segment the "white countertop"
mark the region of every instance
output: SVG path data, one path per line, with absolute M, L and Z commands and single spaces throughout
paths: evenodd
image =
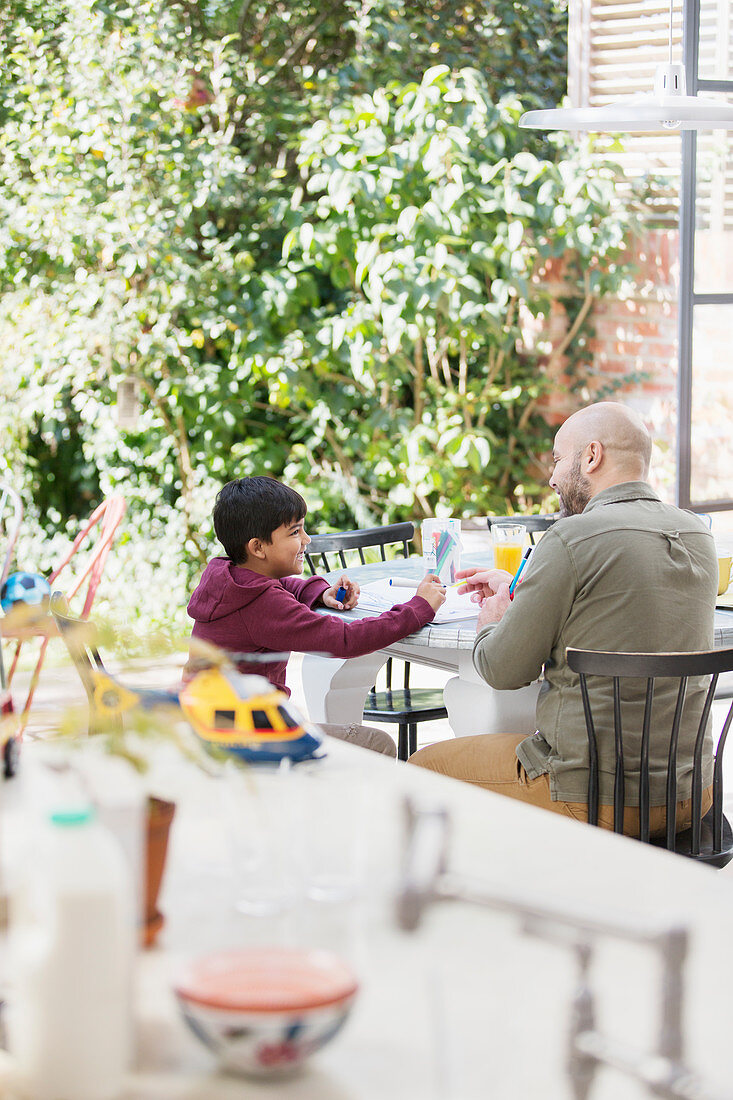
M 452 814 L 451 868 L 507 892 L 531 892 L 543 901 L 644 922 L 680 918 L 695 932 L 687 975 L 689 1060 L 724 1096 L 733 1077 L 728 1008 L 733 981 L 733 941 L 729 933 L 733 901 L 730 877 L 678 857 L 332 740 L 324 766 L 338 783 L 349 782 L 348 772 L 367 778 L 370 794 L 368 887 L 364 904 L 301 902 L 292 913 L 269 919 L 239 916 L 234 910 L 225 817 L 217 782 L 187 772 L 176 792 L 178 807 L 162 904 L 168 920 L 158 948 L 143 956 L 139 977 L 139 1016 L 142 1027 L 141 1063 L 126 1100 L 228 1100 L 235 1097 L 322 1100 L 564 1100 L 571 1096 L 564 1069 L 565 1045 L 575 966 L 566 948 L 524 936 L 515 917 L 445 902 L 428 912 L 417 934 L 399 932 L 394 921 L 394 891 L 399 872 L 402 798 L 407 791 L 424 802 L 447 804 Z M 329 946 L 348 957 L 363 983 L 355 1009 L 343 1032 L 293 1080 L 253 1082 L 217 1074 L 211 1057 L 182 1023 L 169 985 L 187 958 L 202 952 L 258 942 Z M 655 962 L 639 947 L 604 941 L 593 971 L 600 990 L 600 1021 L 620 1042 L 654 1042 L 658 999 Z M 614 1071 L 602 1071 L 594 1087 L 593 1100 L 632 1100 L 647 1093 Z

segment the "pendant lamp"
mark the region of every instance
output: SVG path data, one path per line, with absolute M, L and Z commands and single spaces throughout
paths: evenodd
M 602 107 L 562 108 L 527 112 L 520 118 L 519 127 L 553 130 L 623 132 L 671 130 L 733 129 L 733 106 L 723 101 L 687 95 L 685 70 L 683 65 L 672 62 L 673 0 L 670 0 L 669 41 L 669 61 L 657 66 L 653 93 L 644 93 L 621 97 Z

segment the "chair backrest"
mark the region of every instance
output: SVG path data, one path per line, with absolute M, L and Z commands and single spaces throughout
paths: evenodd
M 80 618 L 86 619 L 89 615 L 111 546 L 117 529 L 125 513 L 126 505 L 124 497 L 120 495 L 113 495 L 103 501 L 95 510 L 79 531 L 66 555 L 49 576 L 49 584 L 53 584 L 70 563 L 95 528 L 98 528 L 95 540 L 91 546 L 84 561 L 65 592 L 66 599 L 71 600 L 82 587 L 85 581 L 89 582 Z
M 532 545 L 536 544 L 536 536 L 548 530 L 559 517 L 559 513 L 551 514 L 516 515 L 508 516 L 487 516 L 487 525 L 490 530 L 493 523 L 512 521 L 523 525 L 527 530 Z
M 4 583 L 10 573 L 14 551 L 23 516 L 23 504 L 16 491 L 6 483 L 0 482 L 0 547 L 3 555 L 1 560 L 0 577 L 0 587 Z
M 311 573 L 316 573 L 318 566 L 326 571 L 340 567 L 344 569 L 354 562 L 349 553 L 356 556 L 360 564 L 367 564 L 367 550 L 377 547 L 380 561 L 387 561 L 387 548 L 394 545 L 405 559 L 409 556 L 409 545 L 414 536 L 414 526 L 410 521 L 382 527 L 313 535 L 305 554 Z M 391 691 L 393 663 L 390 657 L 385 665 L 386 689 Z M 408 690 L 410 684 L 410 662 L 404 662 L 403 687 Z
M 114 495 L 101 502 L 80 530 L 66 554 L 47 579 L 52 585 L 73 559 L 94 528 L 98 527 L 97 536 L 81 565 L 65 590 L 67 600 L 76 595 L 86 582 L 87 588 L 81 615 L 82 620 L 88 618 L 114 537 L 125 511 L 125 499 L 120 495 Z M 41 642 L 37 659 L 19 721 L 19 737 L 23 732 L 28 722 L 30 709 L 43 665 L 50 634 L 45 623 L 35 633 L 40 636 Z M 20 635 L 17 640 L 12 664 L 6 680 L 9 687 L 18 667 L 24 636 Z
M 387 561 L 387 546 L 397 546 L 404 557 L 409 557 L 409 544 L 414 536 L 414 526 L 410 521 L 381 527 L 342 532 L 312 535 L 310 543 L 305 552 L 306 559 L 311 572 L 315 573 L 318 568 L 328 571 L 339 567 L 346 568 L 355 562 L 347 557 L 349 551 L 357 555 L 360 563 L 364 565 L 367 561 L 367 550 L 374 547 L 378 549 L 380 560 Z
M 614 831 L 622 832 L 625 800 L 624 738 L 621 680 L 626 679 L 646 680 L 639 752 L 639 800 L 640 840 L 650 842 L 650 783 L 649 754 L 651 736 L 669 745 L 667 765 L 665 806 L 666 818 L 665 847 L 674 851 L 676 832 L 678 743 L 689 678 L 694 677 L 710 677 L 696 732 L 692 764 L 692 818 L 690 855 L 699 858 L 701 851 L 701 820 L 704 747 L 718 676 L 733 669 L 733 649 L 685 653 L 611 653 L 567 648 L 566 657 L 569 668 L 579 674 L 589 750 L 588 821 L 597 825 L 599 796 L 599 743 L 593 717 L 592 699 L 593 691 L 588 682 L 588 677 L 604 677 L 613 684 L 614 792 Z M 715 755 L 713 773 L 713 849 L 711 861 L 723 850 L 723 752 L 733 716 L 732 703 L 724 720 Z M 671 731 L 653 730 L 653 708 L 656 680 L 679 680 Z

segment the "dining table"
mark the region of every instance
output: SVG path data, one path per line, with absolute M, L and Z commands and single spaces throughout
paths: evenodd
M 366 697 L 378 673 L 389 657 L 399 658 L 452 674 L 445 684 L 443 691 L 450 726 L 455 736 L 512 732 L 530 734 L 536 729 L 535 708 L 541 681 L 513 690 L 498 690 L 491 687 L 480 677 L 473 664 L 473 651 L 476 635 L 476 615 L 464 621 L 430 624 L 400 641 L 361 657 L 334 658 L 319 654 L 305 654 L 302 667 L 303 690 L 310 718 L 316 722 L 342 724 L 361 722 Z M 346 572 L 361 586 L 390 577 L 418 580 L 425 574 L 421 557 L 351 566 Z M 715 646 L 720 647 L 733 646 L 733 608 L 718 607 L 715 612 Z M 372 614 L 358 607 L 345 613 L 319 609 L 320 614 L 337 614 L 353 621 Z M 462 566 L 486 566 L 486 555 L 472 554 L 463 556 Z M 334 583 L 345 570 L 336 570 L 323 575 Z

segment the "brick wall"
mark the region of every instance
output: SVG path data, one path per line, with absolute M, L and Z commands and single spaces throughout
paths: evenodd
M 632 293 L 622 298 L 605 300 L 594 309 L 593 318 L 596 334 L 591 346 L 594 354 L 593 367 L 599 372 L 598 381 L 601 388 L 606 380 L 631 373 L 637 377 L 619 391 L 618 398 L 636 409 L 648 425 L 656 441 L 652 463 L 652 479 L 656 489 L 669 501 L 674 498 L 675 456 L 677 421 L 677 340 L 679 277 L 679 236 L 677 230 L 651 230 L 631 247 L 631 258 L 637 270 Z
M 555 389 L 546 403 L 546 413 L 551 421 L 560 422 L 576 409 L 600 396 L 621 400 L 637 410 L 648 425 L 655 439 L 651 480 L 664 499 L 674 500 L 676 434 L 677 314 L 679 273 L 678 234 L 677 230 L 649 230 L 644 237 L 630 246 L 631 258 L 636 270 L 632 288 L 623 297 L 607 298 L 593 306 L 590 315 L 595 334 L 589 346 L 592 353 L 589 387 L 582 392 L 570 394 L 564 359 L 553 352 L 548 353 L 546 367 Z M 557 303 L 542 333 L 529 319 L 525 327 L 525 343 L 536 348 L 557 348 L 567 327 L 564 309 Z M 560 294 L 563 285 L 561 264 L 550 264 L 537 275 L 549 293 Z M 612 396 L 605 390 L 610 381 L 619 381 L 624 374 L 635 377 Z

